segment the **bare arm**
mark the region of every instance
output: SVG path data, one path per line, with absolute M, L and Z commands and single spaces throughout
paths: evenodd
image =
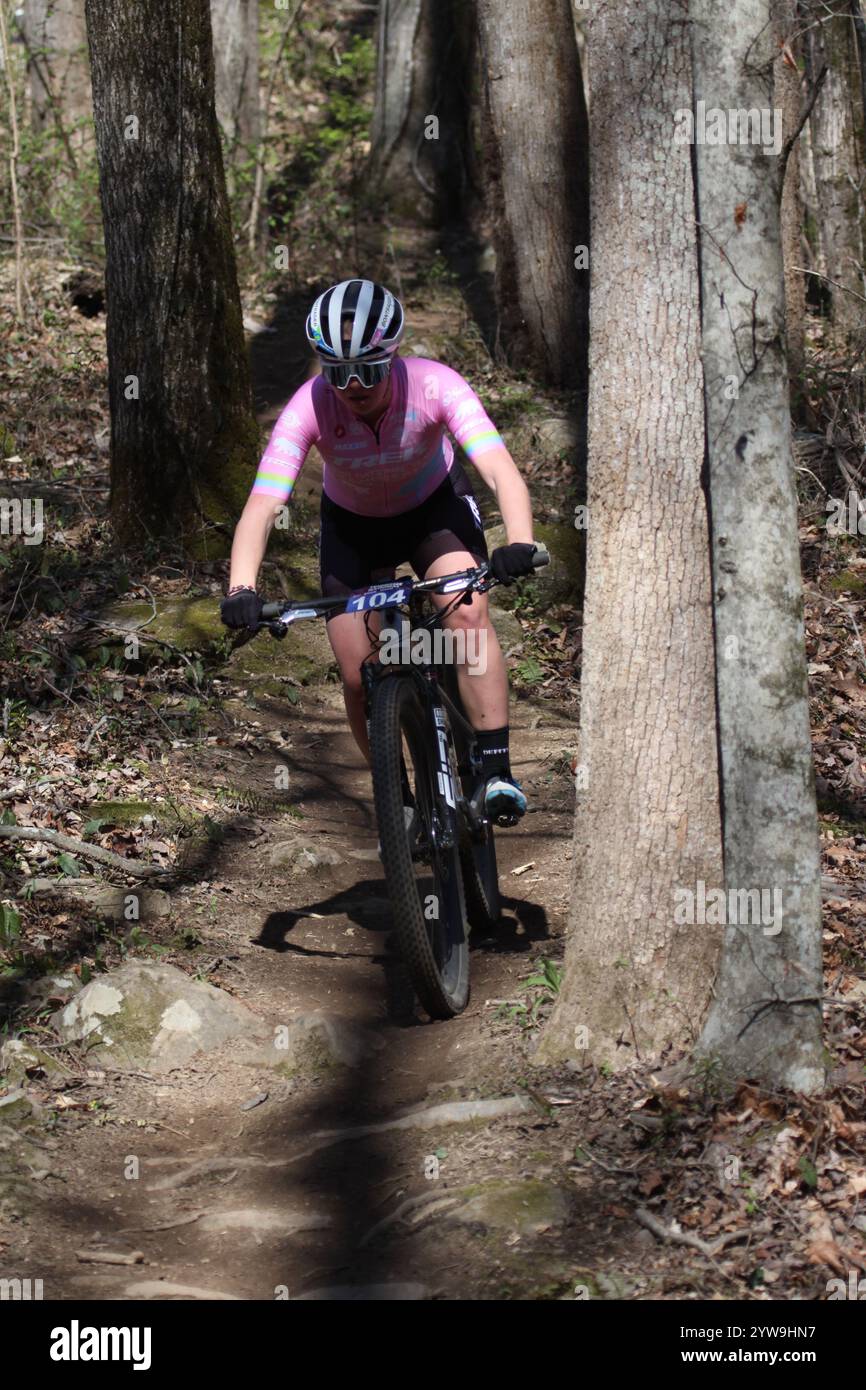
M 530 495 L 525 482 L 507 449 L 502 446 L 486 452 L 472 462 L 484 482 L 496 498 L 505 526 L 508 543 L 533 543 L 533 528 Z
M 235 530 L 231 555 L 229 588 L 242 584 L 255 587 L 259 570 L 266 551 L 269 536 L 274 524 L 276 514 L 283 504 L 271 496 L 253 493 L 248 499 Z

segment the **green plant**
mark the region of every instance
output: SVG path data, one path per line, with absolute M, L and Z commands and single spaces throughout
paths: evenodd
M 0 947 L 7 949 L 14 947 L 20 937 L 20 915 L 10 904 L 0 903 Z
M 529 997 L 526 1002 L 520 1001 L 500 1004 L 495 1017 L 518 1023 L 524 1028 L 529 1029 L 538 1026 L 540 1011 L 553 1003 L 561 987 L 563 973 L 559 964 L 551 960 L 541 959 L 535 972 L 524 981 L 524 991 Z

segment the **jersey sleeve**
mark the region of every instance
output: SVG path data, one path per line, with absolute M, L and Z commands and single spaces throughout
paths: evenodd
M 440 419 L 473 462 L 485 453 L 493 449 L 506 447 L 502 438 L 478 397 L 467 381 L 457 372 L 441 363 L 436 363 L 436 377 L 439 389 Z
M 291 398 L 276 421 L 269 442 L 261 459 L 252 490 L 253 494 L 266 495 L 284 503 L 289 497 L 311 446 L 319 440 L 319 429 L 312 398 L 313 380 L 308 380 Z

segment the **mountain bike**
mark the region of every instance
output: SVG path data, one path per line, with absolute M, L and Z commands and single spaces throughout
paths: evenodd
M 456 637 L 441 625 L 443 616 L 499 583 L 485 565 L 423 582 L 409 577 L 375 584 L 347 596 L 265 604 L 260 627 L 280 639 L 294 622 L 343 611 L 364 613 L 372 649 L 361 668 L 371 748 L 371 768 L 381 856 L 391 903 L 397 942 L 418 1000 L 431 1018 L 447 1019 L 463 1011 L 469 999 L 469 930 L 493 928 L 501 916 L 494 829 L 484 811 L 484 777 L 475 734 L 460 700 L 455 663 L 449 659 Z M 534 567 L 549 564 L 549 552 L 537 545 Z M 454 595 L 448 604 L 436 610 L 429 595 Z M 372 614 L 380 616 L 378 632 L 370 631 Z

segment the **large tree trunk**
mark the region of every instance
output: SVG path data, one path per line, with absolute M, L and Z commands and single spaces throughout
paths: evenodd
M 485 72 L 495 178 L 498 185 L 495 222 L 497 296 L 502 344 L 511 360 L 520 366 L 532 362 L 545 380 L 554 385 L 585 388 L 588 308 L 588 186 L 587 115 L 570 0 L 478 0 L 479 31 Z
M 112 519 L 121 538 L 132 543 L 155 534 L 202 548 L 205 521 L 233 522 L 245 500 L 255 469 L 259 433 L 254 419 L 214 99 L 213 61 L 208 0 L 86 0 L 105 236 L 111 441 Z
M 248 159 L 250 149 L 258 139 L 260 126 L 258 64 L 258 0 L 211 0 L 211 13 L 215 67 L 215 97 L 216 111 L 226 144 L 230 165 L 234 158 Z
M 807 698 L 797 516 L 784 351 L 784 299 L 778 199 L 779 162 L 757 144 L 728 142 L 696 145 L 701 241 L 704 360 L 712 524 L 719 725 L 721 749 L 727 918 L 723 958 L 700 1050 L 719 1059 L 729 1072 L 804 1091 L 814 1091 L 822 1082 L 820 889 L 817 828 Z M 726 110 L 774 109 L 769 0 L 692 0 L 696 100 Z M 755 898 L 748 913 L 744 893 L 766 892 L 759 921 Z
M 862 127 L 862 103 L 859 65 L 852 19 L 845 14 L 816 23 L 810 30 L 810 65 L 814 74 L 826 63 L 827 76 L 811 116 L 813 154 L 820 218 L 820 229 L 832 297 L 832 319 L 843 338 L 852 339 L 863 330 L 864 304 L 862 201 L 863 153 L 858 143 L 857 129 Z
M 27 46 L 34 128 L 39 131 L 54 127 L 68 143 L 74 159 L 92 136 L 90 122 L 92 115 L 90 80 L 87 58 L 87 43 L 84 0 L 27 0 L 24 10 L 22 31 Z
M 575 884 L 563 986 L 539 1047 L 539 1061 L 588 1058 L 617 1068 L 696 1041 L 708 1006 L 721 942 L 721 928 L 675 924 L 678 891 L 721 882 L 708 510 L 702 487 L 704 427 L 698 271 L 690 149 L 674 142 L 673 112 L 692 108 L 687 6 L 672 0 L 642 0 L 639 6 L 598 0 L 590 12 L 588 35 L 591 102 L 592 257 L 589 416 L 589 520 L 579 764 L 589 786 L 578 793 L 574 845 Z
M 377 66 L 375 99 L 371 130 L 370 176 L 394 212 L 408 218 L 439 224 L 459 216 L 467 188 L 471 155 L 468 148 L 470 64 L 474 39 L 473 10 L 460 0 L 380 0 L 377 40 Z

